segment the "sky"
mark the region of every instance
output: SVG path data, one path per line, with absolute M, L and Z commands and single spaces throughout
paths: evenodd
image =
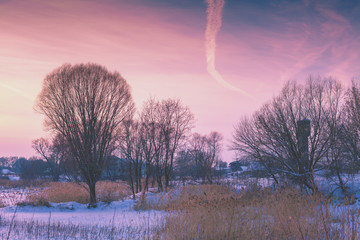
M 218 131 L 224 135 L 223 161 L 232 162 L 235 154 L 227 150 L 230 144 L 234 127 L 241 117 L 251 114 L 279 93 L 284 83 L 289 80 L 304 81 L 310 76 L 332 76 L 348 86 L 352 79 L 360 79 L 360 1 L 348 0 L 310 1 L 225 0 L 222 10 L 217 9 L 211 17 L 207 16 L 208 2 L 201 0 L 64 0 L 0 0 L 0 156 L 19 156 L 30 157 L 36 155 L 31 146 L 32 140 L 48 135 L 43 126 L 44 117 L 33 110 L 36 98 L 42 88 L 42 81 L 48 73 L 65 63 L 71 64 L 93 62 L 104 66 L 111 71 L 118 71 L 131 86 L 133 98 L 139 111 L 148 98 L 178 98 L 194 113 L 196 121 L 194 131 L 203 134 Z

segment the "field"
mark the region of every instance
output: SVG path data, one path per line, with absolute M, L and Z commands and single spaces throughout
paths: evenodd
M 242 187 L 227 180 L 227 184 L 199 185 L 188 184 L 175 187 L 166 193 L 157 193 L 150 191 L 145 195 L 137 194 L 137 200 L 132 200 L 126 182 L 99 182 L 97 195 L 100 202 L 96 209 L 88 209 L 86 203 L 88 201 L 86 189 L 81 185 L 72 183 L 39 182 L 32 184 L 7 185 L 3 183 L 2 192 L 3 207 L 0 211 L 1 220 L 0 233 L 0 239 L 360 239 L 360 206 L 357 200 L 353 198 L 343 199 L 330 198 L 321 194 L 311 195 L 301 193 L 298 189 L 291 187 L 275 190 L 262 186 L 253 181 L 244 183 Z

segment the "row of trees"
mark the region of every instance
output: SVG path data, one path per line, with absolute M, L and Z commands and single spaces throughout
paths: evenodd
M 151 99 L 145 103 L 141 112 L 138 118 L 130 119 L 124 123 L 124 134 L 121 134 L 119 148 L 122 156 L 130 160 L 129 164 L 130 180 L 130 185 L 134 194 L 142 190 L 141 180 L 142 178 L 142 167 L 145 163 L 146 171 L 145 184 L 144 189 L 147 189 L 150 176 L 153 176 L 156 180 L 159 191 L 167 190 L 169 186 L 171 174 L 173 169 L 174 161 L 179 147 L 183 146 L 188 135 L 193 126 L 194 117 L 189 108 L 183 106 L 179 100 L 170 99 L 159 101 Z
M 351 87 L 346 91 L 338 81 L 331 78 L 311 78 L 303 85 L 293 82 L 289 82 L 285 84 L 280 94 L 267 103 L 263 105 L 259 111 L 255 112 L 252 116 L 241 119 L 235 128 L 232 149 L 238 152 L 239 157 L 260 163 L 272 177 L 277 185 L 289 180 L 316 192 L 318 188 L 314 180 L 314 175 L 318 173 L 332 173 L 336 176 L 339 187 L 346 193 L 346 187 L 342 177 L 344 172 L 353 169 L 359 169 L 359 163 L 360 100 L 360 89 L 358 84 L 353 82 Z M 311 124 L 307 157 L 303 158 L 304 151 L 299 145 L 298 120 L 309 119 Z
M 202 135 L 198 133 L 190 134 L 194 119 L 193 115 L 187 107 L 182 106 L 180 100 L 169 99 L 160 101 L 150 98 L 144 105 L 140 114 L 136 117 L 125 120 L 122 125 L 122 129 L 118 136 L 113 154 L 118 154 L 121 158 L 110 156 L 104 162 L 102 179 L 120 179 L 128 181 L 135 199 L 135 194 L 144 190 L 148 190 L 150 179 L 153 186 L 155 181 L 159 191 L 164 191 L 169 187 L 171 178 L 179 177 L 183 179 L 190 178 L 194 180 L 200 179 L 204 182 L 212 183 L 215 171 L 213 167 L 221 165 L 220 153 L 222 148 L 222 135 L 214 131 L 208 135 Z M 33 141 L 33 147 L 48 164 L 48 171 L 53 181 L 58 181 L 61 174 L 65 174 L 74 179 L 81 181 L 82 179 L 78 179 L 79 173 L 74 165 L 68 144 L 59 133 L 51 140 L 41 138 Z
M 15 174 L 22 179 L 30 180 L 39 179 L 43 179 L 47 178 L 50 174 L 48 164 L 41 159 L 39 158 L 33 157 L 26 159 L 28 158 L 18 157 L 1 157 L 0 160 L 0 169 L 4 169 L 11 170 L 10 175 Z M 2 178 L 7 178 L 9 177 L 6 173 Z
M 226 163 L 221 161 L 220 154 L 222 147 L 223 136 L 217 132 L 212 132 L 208 135 L 203 135 L 196 133 L 192 136 L 187 146 L 185 147 L 179 152 L 177 160 L 177 166 L 176 173 L 184 179 L 187 177 L 192 177 L 194 180 L 198 179 L 202 179 L 203 182 L 207 182 L 212 183 L 215 172 L 213 167 L 226 167 Z
M 119 153 L 121 157 L 126 158 L 129 182 L 135 198 L 135 193 L 148 189 L 149 179 L 155 179 L 160 192 L 168 189 L 176 160 L 182 155 L 177 152 L 182 149 L 192 155 L 203 169 L 202 178 L 211 181 L 210 167 L 217 162 L 221 145 L 222 136 L 217 133 L 212 133 L 208 136 L 194 135 L 190 145 L 187 140 L 194 125 L 194 117 L 188 107 L 183 106 L 179 100 L 170 99 L 164 100 L 151 99 L 146 101 L 140 113 L 135 117 L 135 106 L 131 98 L 130 87 L 118 72 L 110 72 L 103 67 L 96 64 L 83 64 L 75 65 L 66 64 L 56 69 L 44 79 L 42 90 L 38 97 L 35 109 L 45 116 L 45 125 L 53 137 L 49 140 L 43 139 L 34 140 L 33 145 L 34 149 L 50 164 L 55 180 L 59 179 L 60 165 L 77 180 L 85 182 L 88 186 L 90 197 L 90 207 L 96 207 L 96 182 L 101 178 L 104 168 L 113 154 Z M 145 180 L 143 184 L 142 180 L 143 167 L 145 170 Z

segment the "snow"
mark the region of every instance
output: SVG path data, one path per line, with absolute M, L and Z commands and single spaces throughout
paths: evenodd
M 167 217 L 169 213 L 165 211 L 155 210 L 146 210 L 136 211 L 134 208 L 137 201 L 130 199 L 122 201 L 116 201 L 109 203 L 98 203 L 98 207 L 89 209 L 86 204 L 81 204 L 76 202 L 58 203 L 50 203 L 50 207 L 40 206 L 42 207 L 26 206 L 16 206 L 16 203 L 23 201 L 28 194 L 34 193 L 35 189 L 25 188 L 3 188 L 0 188 L 0 196 L 5 207 L 0 209 L 0 219 L 4 222 L 0 227 L 0 239 L 6 239 L 12 217 L 17 223 L 17 228 L 13 231 L 11 239 L 92 239 L 96 235 L 96 239 L 156 239 L 157 230 L 164 226 Z M 245 188 L 255 183 L 262 186 L 270 186 L 274 182 L 269 178 L 248 178 L 244 179 L 233 177 L 225 181 L 238 188 Z M 175 189 L 169 194 L 148 192 L 146 199 L 147 203 L 161 203 L 179 195 L 179 189 Z M 347 209 L 360 209 L 360 202 L 356 200 L 355 204 L 348 206 L 332 206 L 331 212 L 333 216 L 340 216 L 343 211 Z M 360 174 L 352 177 L 351 189 L 360 189 Z M 330 183 L 324 178 L 321 178 L 317 176 L 316 180 L 322 189 L 328 188 Z M 35 234 L 33 230 L 29 236 L 28 229 L 33 226 L 40 228 Z M 53 227 L 54 229 L 50 238 L 45 232 Z M 113 228 L 117 229 L 117 233 L 108 237 Z M 75 227 L 77 230 L 69 236 L 65 235 L 67 231 L 74 231 Z M 57 237 L 54 235 L 61 231 Z M 90 234 L 85 237 L 84 234 Z M 60 230 L 56 229 L 57 226 Z
M 21 207 L 12 206 L 4 208 L 0 210 L 1 215 L 9 218 L 13 216 L 16 209 L 16 219 L 46 222 L 50 221 L 60 223 L 67 223 L 79 225 L 89 225 L 106 226 L 111 225 L 132 226 L 133 224 L 149 222 L 150 226 L 148 227 L 153 227 L 161 222 L 166 213 L 163 211 L 157 211 L 153 210 L 149 211 L 135 211 L 134 208 L 135 200 L 129 200 L 113 202 L 109 204 L 103 203 L 99 203 L 97 208 L 88 209 L 86 204 L 80 204 L 75 202 L 61 203 L 56 204 L 52 202 L 51 207 L 40 206 L 42 207 L 25 206 Z
M 0 202 L 2 206 L 13 206 L 17 204 L 19 202 L 21 202 L 25 200 L 27 195 L 35 193 L 36 191 L 35 189 L 23 188 L 17 188 L 1 187 L 0 190 Z
M 9 180 L 12 181 L 19 181 L 20 180 L 20 176 L 12 175 L 8 175 Z
M 88 209 L 86 204 L 80 204 L 75 202 L 59 203 L 51 203 L 51 207 L 47 207 L 43 206 L 39 207 L 29 206 L 11 206 L 0 209 L 0 218 L 3 222 L 0 226 L 0 239 L 7 239 L 9 232 L 11 232 L 11 239 L 27 240 L 32 239 L 154 239 L 158 238 L 160 229 L 164 224 L 167 213 L 163 211 L 152 210 L 148 211 L 134 211 L 135 201 L 129 199 L 122 201 L 116 201 L 109 204 L 99 202 L 97 208 Z M 12 231 L 8 231 L 12 225 L 14 226 Z
M 1 173 L 4 174 L 15 174 L 13 172 L 8 169 L 1 169 Z

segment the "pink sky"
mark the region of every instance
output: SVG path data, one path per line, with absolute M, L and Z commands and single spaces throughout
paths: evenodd
M 65 63 L 95 62 L 121 73 L 132 87 L 133 97 L 139 110 L 144 101 L 152 96 L 159 98 L 180 98 L 194 113 L 197 121 L 195 131 L 202 133 L 217 131 L 225 135 L 224 148 L 229 144 L 234 126 L 241 116 L 250 114 L 279 92 L 284 82 L 290 79 L 305 80 L 309 74 L 335 77 L 346 84 L 360 76 L 360 61 L 359 6 L 346 6 L 308 1 L 303 1 L 288 3 L 284 1 L 281 6 L 272 5 L 265 1 L 227 1 L 223 13 L 223 23 L 217 38 L 215 67 L 228 83 L 243 90 L 246 94 L 232 91 L 216 81 L 207 73 L 204 40 L 206 24 L 206 4 L 202 1 L 182 0 L 165 1 L 155 0 L 92 1 L 70 0 L 57 1 L 33 0 L 0 1 L 0 156 L 22 156 L 29 157 L 36 154 L 31 147 L 31 140 L 47 135 L 42 126 L 43 116 L 33 111 L 34 100 L 41 89 L 44 77 L 55 68 Z M 233 161 L 233 154 L 225 150 L 223 157 L 228 162 Z

